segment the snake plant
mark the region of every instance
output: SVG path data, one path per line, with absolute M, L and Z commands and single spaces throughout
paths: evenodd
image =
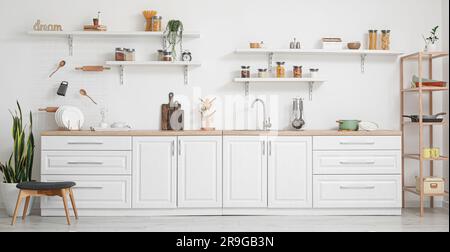
M 31 181 L 35 147 L 34 138 L 32 130 L 33 123 L 32 114 L 30 111 L 29 120 L 29 127 L 23 124 L 22 110 L 18 101 L 17 103 L 17 109 L 14 113 L 10 111 L 13 120 L 12 131 L 12 136 L 14 141 L 13 152 L 6 163 L 0 163 L 0 171 L 3 175 L 3 181 L 6 183 L 19 183 Z M 25 131 L 29 128 L 29 134 Z
M 183 49 L 182 44 L 184 28 L 182 22 L 178 20 L 170 20 L 167 25 L 166 29 L 164 33 L 164 47 L 166 48 L 170 47 L 174 59 L 178 58 L 177 57 L 177 52 L 176 48 L 179 43 L 180 47 L 180 50 L 182 53 Z

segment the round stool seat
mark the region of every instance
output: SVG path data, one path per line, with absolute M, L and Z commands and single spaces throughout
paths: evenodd
M 18 189 L 25 190 L 49 190 L 68 189 L 73 187 L 77 184 L 74 182 L 23 182 L 25 183 L 21 183 L 16 186 Z

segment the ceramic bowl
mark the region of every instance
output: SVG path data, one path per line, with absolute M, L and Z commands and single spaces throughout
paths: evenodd
M 351 50 L 359 50 L 361 47 L 361 43 L 359 42 L 351 42 L 347 44 L 348 48 Z

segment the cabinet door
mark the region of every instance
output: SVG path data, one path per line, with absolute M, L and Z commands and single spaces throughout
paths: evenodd
M 268 153 L 269 157 L 268 176 L 268 204 L 269 208 L 312 208 L 312 137 L 269 137 Z
M 224 137 L 224 200 L 223 204 L 225 208 L 267 208 L 267 137 Z
M 176 190 L 177 158 L 176 154 L 177 150 L 176 143 L 177 137 L 143 137 L 141 138 L 133 138 L 133 208 L 176 208 Z
M 216 136 L 200 137 L 196 136 L 194 137 L 179 137 L 178 154 L 178 207 L 185 208 L 222 208 L 222 137 Z

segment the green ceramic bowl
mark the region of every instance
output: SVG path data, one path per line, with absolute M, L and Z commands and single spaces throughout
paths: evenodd
M 340 120 L 336 122 L 339 124 L 339 130 L 342 131 L 358 131 L 359 129 L 359 123 L 362 121 L 358 120 Z

